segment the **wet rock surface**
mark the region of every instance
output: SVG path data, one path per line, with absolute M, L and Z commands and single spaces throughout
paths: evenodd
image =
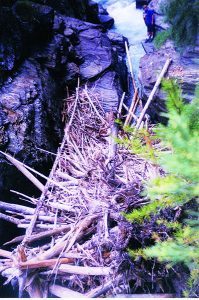
M 97 4 L 89 0 L 79 1 L 46 1 L 42 0 L 32 1 L 19 0 L 6 2 L 2 1 L 0 5 L 0 113 L 0 149 L 8 152 L 29 165 L 41 165 L 47 159 L 38 148 L 44 149 L 55 152 L 62 138 L 64 125 L 61 121 L 62 117 L 62 102 L 66 94 L 66 86 L 71 93 L 76 88 L 78 77 L 82 85 L 86 84 L 95 89 L 100 96 L 105 110 L 116 110 L 118 102 L 125 87 L 124 78 L 126 71 L 124 56 L 124 44 L 121 36 L 115 37 L 113 42 L 105 30 L 113 24 L 113 20 L 102 7 L 98 8 Z M 6 164 L 2 156 L 1 163 L 0 186 L 6 186 Z M 104 102 L 106 95 L 110 101 L 110 105 Z

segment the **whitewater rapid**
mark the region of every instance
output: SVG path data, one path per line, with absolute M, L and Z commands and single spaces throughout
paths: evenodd
M 114 27 L 110 30 L 118 32 L 127 38 L 129 42 L 130 48 L 129 48 L 131 60 L 133 67 L 133 71 L 137 80 L 137 76 L 139 68 L 139 63 L 140 59 L 145 53 L 141 43 L 146 37 L 146 28 L 143 19 L 143 13 L 142 9 L 136 9 L 136 5 L 135 0 L 96 0 L 94 1 L 102 5 L 106 8 L 110 16 L 114 18 L 115 22 Z

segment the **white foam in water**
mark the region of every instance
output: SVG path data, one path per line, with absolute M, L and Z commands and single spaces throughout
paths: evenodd
M 130 2 L 128 1 L 113 1 L 115 2 L 111 5 L 107 6 L 107 9 L 109 13 L 115 20 L 115 27 L 116 27 L 118 32 L 119 32 L 128 38 L 130 44 L 134 44 L 139 41 L 143 40 L 146 35 L 146 29 L 143 22 L 143 15 L 142 10 L 140 10 L 136 9 L 136 7 L 135 2 L 128 3 Z
M 140 59 L 145 53 L 141 43 L 146 37 L 147 30 L 143 19 L 143 13 L 142 9 L 136 9 L 136 5 L 135 1 L 129 0 L 94 0 L 103 5 L 107 10 L 109 14 L 113 17 L 115 21 L 115 25 L 112 30 L 117 32 L 123 35 L 128 39 L 130 46 L 130 54 L 135 75 L 136 79 L 139 67 L 139 63 Z

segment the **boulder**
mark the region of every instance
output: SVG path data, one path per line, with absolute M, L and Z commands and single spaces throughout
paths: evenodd
M 127 70 L 124 57 L 125 53 L 125 49 L 124 44 L 125 38 L 118 34 L 111 33 L 106 34 L 101 26 L 82 21 L 65 16 L 64 21 L 65 25 L 73 30 L 73 31 L 78 32 L 78 43 L 74 47 L 75 55 L 79 60 L 79 75 L 82 82 L 91 82 L 90 86 L 96 86 L 96 92 L 100 94 L 99 100 L 101 99 L 105 111 L 116 110 L 117 108 L 118 102 L 121 97 L 122 91 L 120 90 L 128 88 L 126 87 Z M 75 72 L 76 78 L 77 76 L 77 72 Z M 95 84 L 92 84 L 93 80 Z M 107 99 L 105 104 L 105 99 Z
M 104 14 L 100 14 L 98 15 L 99 21 L 99 23 L 102 24 L 105 28 L 109 29 L 110 28 L 114 25 L 114 19 L 108 15 Z
M 79 55 L 81 55 L 83 62 L 80 66 L 80 73 L 81 79 L 86 80 L 90 79 L 97 76 L 106 70 L 112 65 L 112 61 L 111 44 L 106 34 L 103 33 L 97 29 L 88 29 L 80 32 L 79 36 L 80 44 L 76 49 Z
M 118 105 L 122 95 L 122 90 L 120 86 L 120 81 L 117 73 L 112 71 L 107 71 L 107 72 L 94 82 L 89 84 L 89 88 L 92 89 L 92 93 L 94 93 L 98 98 L 105 112 L 111 112 L 109 111 L 115 112 L 117 111 Z

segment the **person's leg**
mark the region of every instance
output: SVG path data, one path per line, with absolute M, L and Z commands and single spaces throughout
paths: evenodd
M 154 37 L 153 23 L 152 25 L 151 23 L 148 27 L 148 33 L 149 41 L 152 41 Z
M 149 25 L 145 25 L 147 26 L 147 37 L 145 41 L 146 42 L 148 42 L 150 38 L 150 26 Z

